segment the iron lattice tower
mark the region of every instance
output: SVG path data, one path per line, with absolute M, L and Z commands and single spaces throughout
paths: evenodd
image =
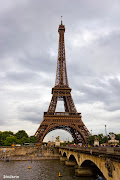
M 62 19 L 58 29 L 59 35 L 59 40 L 58 57 L 57 64 L 56 79 L 54 88 L 52 88 L 52 98 L 47 112 L 44 112 L 44 118 L 42 122 L 36 132 L 35 135 L 40 143 L 44 138 L 50 131 L 57 129 L 63 129 L 67 131 L 71 134 L 73 138 L 75 143 L 81 143 L 85 144 L 88 142 L 88 138 L 90 134 L 83 122 L 82 123 L 81 117 L 81 113 L 78 113 L 74 104 L 71 94 L 71 88 L 69 87 L 67 73 L 66 65 L 65 50 L 64 35 L 65 31 L 65 27 L 62 23 Z M 63 100 L 64 102 L 64 106 L 65 112 L 55 112 L 58 100 Z

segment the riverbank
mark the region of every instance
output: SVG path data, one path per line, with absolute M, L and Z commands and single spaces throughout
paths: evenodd
M 29 146 L 13 147 L 7 147 L 3 146 L 5 147 L 0 147 L 0 161 L 29 161 L 42 160 L 49 159 L 47 160 L 51 159 L 53 160 L 56 159 L 60 159 L 59 150 L 58 148 L 54 147 L 43 147 Z
M 27 157 L 25 156 L 20 156 L 16 157 L 18 156 L 14 156 L 12 157 L 8 157 L 7 160 L 5 156 L 5 160 L 4 158 L 0 159 L 0 161 L 6 161 L 4 160 L 12 161 L 32 161 L 45 160 L 59 160 L 60 158 L 60 156 L 46 156 L 40 157 L 34 156 L 30 157 L 32 156 Z

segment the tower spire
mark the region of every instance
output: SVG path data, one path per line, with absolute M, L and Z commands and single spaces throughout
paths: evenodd
M 62 24 L 62 15 L 61 17 L 61 26 Z
M 65 51 L 64 35 L 65 31 L 65 27 L 62 23 L 62 15 L 61 18 L 61 24 L 60 24 L 58 29 L 59 37 L 59 42 L 58 55 L 57 66 L 56 77 L 55 86 L 64 87 L 69 87 L 68 82 L 67 73 L 66 66 Z

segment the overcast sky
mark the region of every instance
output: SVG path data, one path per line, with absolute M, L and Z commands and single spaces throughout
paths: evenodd
M 58 27 L 60 23 L 60 17 L 63 16 L 63 23 L 66 27 L 65 38 L 67 69 L 69 84 L 72 89 L 72 96 L 78 112 L 82 112 L 82 119 L 89 130 L 94 134 L 105 133 L 105 125 L 107 125 L 107 132 L 120 133 L 120 0 L 75 0 L 63 0 L 59 1 L 53 0 L 3 0 L 5 1 L 0 0 L 0 131 L 9 130 L 15 132 L 24 129 L 29 135 L 33 135 L 36 131 L 43 119 L 43 112 L 47 111 L 52 96 L 51 94 L 51 90 L 55 83 L 58 49 Z M 70 137 L 65 131 L 60 134 L 60 130 L 47 134 L 46 140 L 54 138 L 58 135 L 63 139 Z M 56 108 L 61 109 L 61 104 Z

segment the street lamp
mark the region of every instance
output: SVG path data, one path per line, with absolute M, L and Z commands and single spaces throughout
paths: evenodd
M 52 143 L 53 141 L 53 137 L 55 136 L 52 136 Z
M 92 135 L 92 129 L 91 131 L 91 137 Z
M 106 144 L 107 142 L 107 135 L 106 124 L 105 126 L 105 130 L 106 140 Z

